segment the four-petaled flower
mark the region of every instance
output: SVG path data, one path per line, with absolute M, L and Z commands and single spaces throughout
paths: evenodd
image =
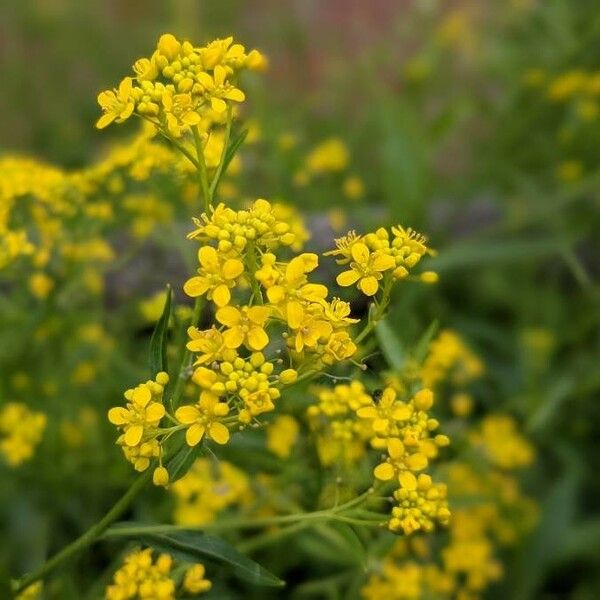
M 295 340 L 294 347 L 297 352 L 301 352 L 305 347 L 314 348 L 321 339 L 326 340 L 331 334 L 333 329 L 331 324 L 325 320 L 318 314 L 312 314 L 305 310 L 303 306 L 298 302 L 289 302 L 287 306 L 287 321 L 289 326 L 295 333 Z
M 147 385 L 141 384 L 134 389 L 127 393 L 126 398 L 128 400 L 127 407 L 114 407 L 109 410 L 108 417 L 110 422 L 124 430 L 124 441 L 127 446 L 132 447 L 137 446 L 142 439 L 145 430 L 156 428 L 165 413 L 164 407 L 161 403 L 152 401 L 152 395 L 151 391 Z
M 237 279 L 244 272 L 244 265 L 239 259 L 231 258 L 223 260 L 212 246 L 202 246 L 197 253 L 200 266 L 198 270 L 199 275 L 192 277 L 184 284 L 184 291 L 191 297 L 197 297 L 204 294 L 218 306 L 223 307 L 227 305 L 231 298 L 230 288 L 234 287 Z
M 104 91 L 99 94 L 97 100 L 104 113 L 97 121 L 96 126 L 99 130 L 106 127 L 114 121 L 121 123 L 130 117 L 134 110 L 135 104 L 132 95 L 132 78 L 126 77 L 121 82 L 118 89 Z
M 266 306 L 254 306 L 252 307 L 244 306 L 239 309 L 231 306 L 225 306 L 216 311 L 216 319 L 228 328 L 224 331 L 223 336 L 226 347 L 234 349 L 244 344 L 251 350 L 260 351 L 268 344 L 269 340 L 268 336 L 264 329 L 264 325 L 270 315 L 270 308 Z
M 218 65 L 214 68 L 213 76 L 206 72 L 198 72 L 197 78 L 203 88 L 205 94 L 210 100 L 212 109 L 217 113 L 221 113 L 225 111 L 227 107 L 225 100 L 237 102 L 243 102 L 245 98 L 244 93 L 230 83 L 226 81 L 227 71 L 224 66 Z
M 371 252 L 367 246 L 361 242 L 357 242 L 351 246 L 352 261 L 350 264 L 350 269 L 341 273 L 337 277 L 337 283 L 341 286 L 345 287 L 350 286 L 356 283 L 359 290 L 368 296 L 372 296 L 376 294 L 379 288 L 379 281 L 383 276 L 383 272 L 395 268 L 395 261 L 393 257 L 380 251 Z
M 180 423 L 189 426 L 186 431 L 186 441 L 189 446 L 195 446 L 201 441 L 205 434 L 217 443 L 222 445 L 227 443 L 230 437 L 228 428 L 224 424 L 220 422 L 220 419 L 229 413 L 229 407 L 225 402 L 220 402 L 218 397 L 214 394 L 203 390 L 199 402 L 194 405 L 187 405 L 179 407 L 174 415 Z

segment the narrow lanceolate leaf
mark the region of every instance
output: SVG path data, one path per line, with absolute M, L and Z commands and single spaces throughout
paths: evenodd
M 376 324 L 375 330 L 383 354 L 390 367 L 396 369 L 401 369 L 406 359 L 406 354 L 402 342 L 387 322 L 383 320 Z
M 417 342 L 414 353 L 414 357 L 418 363 L 422 363 L 426 357 L 431 343 L 439 328 L 439 322 L 435 319 L 428 327 Z
M 171 459 L 167 461 L 166 466 L 169 473 L 169 481 L 172 483 L 178 480 L 186 474 L 192 465 L 201 453 L 202 449 L 202 445 L 200 444 L 193 447 L 183 445 L 180 449 Z
M 257 563 L 239 552 L 227 542 L 220 538 L 195 531 L 184 530 L 175 532 L 164 533 L 146 533 L 134 537 L 162 552 L 167 552 L 177 559 L 189 562 L 196 562 L 208 559 L 230 566 L 234 575 L 254 585 L 269 587 L 283 587 L 284 582 Z
M 169 322 L 171 314 L 172 292 L 171 286 L 167 284 L 167 291 L 162 314 L 152 334 L 150 342 L 149 359 L 149 364 L 152 378 L 160 371 L 167 371 L 168 367 L 167 362 L 167 355 L 166 351 Z
M 225 174 L 229 165 L 233 159 L 236 153 L 240 147 L 243 143 L 247 136 L 249 131 L 248 129 L 244 129 L 234 138 L 232 140 L 229 146 L 225 155 L 223 165 L 222 174 Z

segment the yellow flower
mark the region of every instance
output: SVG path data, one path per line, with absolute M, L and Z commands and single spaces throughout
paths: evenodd
M 319 314 L 314 314 L 305 309 L 299 302 L 289 302 L 287 306 L 286 316 L 289 327 L 295 332 L 294 341 L 294 348 L 297 352 L 301 352 L 305 347 L 314 348 L 320 340 L 324 341 L 328 339 L 333 330 L 332 325 L 328 322 Z
M 203 88 L 203 92 L 210 101 L 212 109 L 218 113 L 224 112 L 227 108 L 226 100 L 237 102 L 242 102 L 246 99 L 244 93 L 230 83 L 226 81 L 227 75 L 227 71 L 222 65 L 217 65 L 214 69 L 213 76 L 205 72 L 201 72 L 197 74 L 197 79 Z
M 213 326 L 211 329 L 202 331 L 194 327 L 190 327 L 187 332 L 191 340 L 186 344 L 187 349 L 192 352 L 201 353 L 197 356 L 195 364 L 201 365 L 206 363 L 210 363 L 220 359 L 225 346 L 222 333 Z
M 244 472 L 225 460 L 220 460 L 216 466 L 212 459 L 198 458 L 192 465 L 189 471 L 180 479 L 172 484 L 170 489 L 175 497 L 174 521 L 178 524 L 199 526 L 213 521 L 218 513 L 233 505 L 241 504 L 249 498 L 249 482 L 248 477 Z
M 355 200 L 360 198 L 364 195 L 365 191 L 365 187 L 362 179 L 355 175 L 354 176 L 350 176 L 345 179 L 343 185 L 343 191 L 345 196 L 351 200 Z
M 276 304 L 284 302 L 287 299 L 292 299 L 309 302 L 318 302 L 326 298 L 328 291 L 326 286 L 319 284 L 307 283 L 307 279 L 306 274 L 312 272 L 318 265 L 318 255 L 311 253 L 305 253 L 293 258 L 286 266 L 283 275 L 278 278 L 277 282 L 273 285 L 269 285 L 269 281 L 265 274 L 265 271 L 257 272 L 257 277 L 267 288 L 267 296 L 270 302 Z M 268 263 L 263 268 L 267 268 Z
M 188 128 L 200 124 L 201 117 L 190 94 L 183 93 L 179 94 L 174 94 L 168 89 L 162 96 L 162 102 L 166 117 L 166 123 L 168 132 L 175 138 L 181 137 Z
M 26 405 L 21 403 L 9 402 L 0 409 L 0 452 L 10 466 L 17 466 L 29 459 L 33 456 L 35 448 L 41 440 L 46 426 L 46 414 L 31 411 Z
M 267 440 L 267 448 L 274 454 L 281 458 L 289 458 L 291 451 L 297 440 L 299 432 L 299 426 L 297 422 L 292 416 L 286 415 L 280 415 L 267 428 L 266 432 Z
M 213 301 L 217 306 L 222 307 L 228 304 L 231 298 L 230 289 L 236 286 L 236 281 L 244 271 L 244 265 L 240 260 L 232 258 L 223 259 L 212 246 L 201 246 L 198 252 L 198 258 L 200 265 L 198 271 L 199 275 L 191 278 L 184 284 L 184 292 L 191 297 L 196 297 L 207 294 L 208 299 Z
M 175 600 L 175 593 L 176 587 L 175 582 L 170 576 L 173 560 L 168 554 L 161 554 L 154 563 L 152 556 L 152 549 L 148 548 L 144 550 L 136 550 L 130 553 L 125 557 L 123 566 L 115 572 L 112 583 L 106 588 L 105 595 L 106 600 L 123 600 L 136 598 L 168 600 Z
M 114 121 L 121 123 L 128 119 L 134 111 L 135 105 L 132 95 L 132 78 L 126 77 L 121 82 L 118 89 L 103 91 L 98 96 L 98 102 L 104 113 L 99 119 L 96 124 L 97 129 L 102 129 L 106 127 Z
M 359 290 L 368 296 L 372 296 L 376 294 L 379 288 L 379 281 L 383 276 L 383 272 L 395 268 L 395 262 L 392 257 L 379 251 L 370 252 L 367 246 L 361 242 L 357 242 L 351 246 L 351 255 L 353 260 L 350 264 L 350 269 L 339 274 L 336 279 L 338 284 L 344 287 L 350 286 L 356 283 Z
M 154 387 L 159 394 L 162 394 L 162 386 L 154 382 L 147 382 L 125 392 L 125 397 L 128 401 L 127 406 L 111 408 L 108 413 L 109 421 L 124 431 L 124 441 L 126 446 L 133 447 L 139 445 L 145 433 L 156 428 L 165 413 L 164 407 L 160 402 L 152 401 Z M 160 388 L 159 392 L 156 386 Z
M 264 329 L 264 325 L 270 315 L 271 309 L 266 306 L 254 306 L 252 307 L 244 306 L 239 309 L 231 306 L 225 306 L 216 311 L 216 318 L 219 322 L 227 327 L 223 335 L 224 342 L 226 347 L 234 349 L 240 347 L 243 343 L 248 349 L 259 351 L 263 349 L 269 342 L 268 336 Z
M 184 576 L 183 585 L 186 592 L 196 595 L 207 591 L 211 589 L 212 585 L 211 581 L 205 578 L 205 567 L 201 564 L 195 564 L 187 569 Z
M 219 401 L 217 396 L 207 391 L 203 391 L 199 401 L 196 405 L 188 405 L 179 407 L 175 414 L 178 421 L 185 425 L 189 426 L 186 431 L 186 441 L 189 446 L 195 446 L 201 441 L 205 434 L 217 443 L 222 445 L 227 443 L 229 439 L 229 431 L 225 425 L 218 420 L 229 413 L 229 408 L 227 404 Z
M 400 439 L 396 438 L 391 438 L 387 440 L 387 448 L 388 456 L 386 460 L 378 465 L 374 471 L 374 476 L 378 479 L 384 481 L 388 481 L 397 476 L 402 484 L 410 489 L 412 475 L 409 471 L 418 471 L 426 468 L 428 464 L 428 460 L 426 456 L 419 452 L 410 453 Z
M 347 148 L 343 141 L 338 138 L 331 138 L 322 142 L 311 151 L 306 158 L 306 166 L 309 171 L 316 174 L 327 172 L 339 172 L 346 168 L 349 160 L 349 153 Z
M 412 473 L 408 473 L 405 481 L 399 489 L 394 492 L 394 497 L 399 505 L 392 508 L 392 515 L 388 525 L 390 530 L 403 533 L 409 535 L 419 530 L 430 532 L 434 529 L 436 521 L 445 526 L 449 522 L 450 514 L 446 498 L 447 493 L 446 486 L 442 484 L 433 484 L 430 476 L 421 473 L 416 479 Z

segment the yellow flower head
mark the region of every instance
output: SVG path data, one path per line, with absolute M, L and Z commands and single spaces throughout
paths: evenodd
M 362 242 L 358 242 L 352 245 L 351 250 L 352 261 L 350 264 L 350 269 L 341 273 L 337 277 L 337 283 L 343 287 L 347 287 L 356 284 L 360 291 L 368 296 L 372 296 L 376 294 L 379 288 L 379 281 L 383 276 L 383 272 L 387 271 L 395 267 L 395 262 L 392 257 L 379 251 L 371 252 L 367 246 Z
M 217 311 L 216 315 L 216 319 L 227 328 L 223 334 L 224 343 L 226 347 L 234 349 L 238 348 L 243 344 L 250 350 L 260 351 L 268 344 L 269 340 L 268 336 L 264 329 L 264 326 L 271 313 L 271 309 L 267 306 L 244 306 L 239 309 L 231 306 L 224 306 Z
M 208 391 L 203 391 L 198 403 L 194 405 L 187 405 L 179 407 L 175 414 L 178 421 L 187 426 L 186 433 L 186 441 L 189 446 L 195 446 L 201 441 L 205 434 L 217 443 L 222 445 L 227 443 L 229 439 L 229 429 L 219 421 L 229 413 L 229 407 L 226 403 L 220 402 L 218 397 Z
M 212 246 L 201 246 L 198 252 L 198 258 L 200 265 L 197 275 L 188 280 L 183 287 L 186 294 L 192 297 L 196 297 L 206 294 L 219 308 L 229 304 L 231 298 L 230 289 L 235 287 L 237 281 L 244 271 L 244 264 L 237 258 L 222 258 Z
M 102 129 L 106 127 L 114 121 L 121 123 L 128 119 L 134 111 L 135 105 L 132 95 L 132 78 L 126 77 L 120 83 L 118 89 L 101 92 L 98 96 L 98 102 L 104 113 L 96 123 L 97 129 Z

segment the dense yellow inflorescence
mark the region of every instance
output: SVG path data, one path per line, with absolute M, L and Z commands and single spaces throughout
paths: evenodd
M 15 467 L 28 460 L 32 457 L 36 447 L 40 442 L 46 426 L 46 414 L 32 411 L 23 403 L 8 403 L 0 409 L 0 453 L 9 465 Z
M 160 554 L 154 560 L 151 548 L 131 551 L 123 560 L 123 565 L 114 573 L 112 582 L 106 589 L 105 596 L 106 600 L 174 600 L 182 595 L 196 596 L 211 589 L 212 583 L 206 578 L 204 565 L 200 564 L 190 565 L 175 565 L 172 557 L 167 554 Z M 181 566 L 185 569 L 182 582 L 180 578 Z

